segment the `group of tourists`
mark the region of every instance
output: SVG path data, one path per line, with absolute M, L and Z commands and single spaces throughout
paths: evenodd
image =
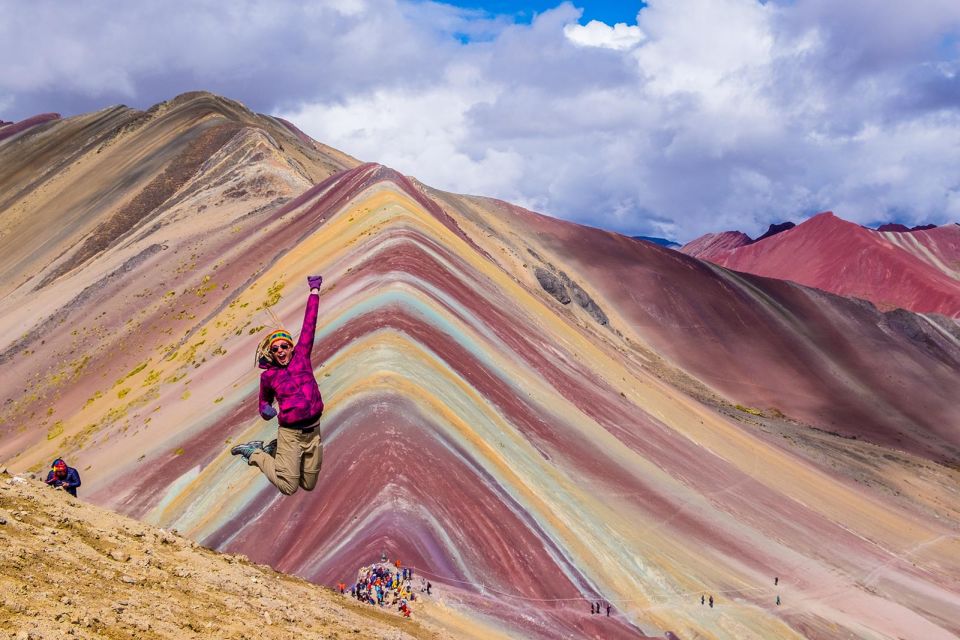
M 714 599 L 713 595 L 709 595 L 701 594 L 700 602 L 701 606 L 708 604 L 710 608 L 714 608 Z M 779 593 L 776 594 L 775 602 L 776 606 L 781 606 L 782 602 L 781 597 Z M 773 580 L 774 587 L 779 586 L 779 577 L 775 576 Z
M 602 603 L 599 601 L 595 602 L 591 602 L 591 614 L 596 615 L 601 614 L 602 610 Z M 611 613 L 612 605 L 608 603 L 605 605 L 606 609 L 606 616 L 609 617 Z
M 413 568 L 402 568 L 402 562 L 398 560 L 392 565 L 386 562 L 385 558 L 380 562 L 361 568 L 358 574 L 356 583 L 351 589 L 351 596 L 362 602 L 380 606 L 396 607 L 404 617 L 411 617 L 410 603 L 416 599 L 416 595 L 413 590 Z M 345 585 L 340 584 L 341 593 L 345 593 Z

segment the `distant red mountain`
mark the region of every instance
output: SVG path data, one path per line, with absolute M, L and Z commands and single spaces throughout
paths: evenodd
M 893 232 L 885 232 L 879 233 L 883 238 L 931 265 L 954 279 L 960 279 L 960 224 L 950 224 L 939 227 L 933 226 L 915 227 L 906 232 L 899 233 Z M 884 231 L 881 227 L 878 231 Z
M 789 221 L 777 224 L 771 224 L 766 232 L 754 241 L 759 241 L 777 234 L 791 229 L 795 227 L 795 223 Z
M 719 233 L 708 233 L 682 247 L 681 251 L 692 256 L 711 261 L 721 260 L 732 251 L 740 247 L 748 245 L 754 241 L 747 235 L 738 231 L 727 231 Z
M 11 122 L 0 121 L 0 141 L 12 137 L 37 125 L 54 120 L 60 119 L 60 114 L 56 113 L 43 113 L 15 123 Z
M 932 229 L 936 228 L 936 225 L 931 224 L 914 226 L 915 227 L 908 227 L 900 223 L 894 223 L 893 222 L 880 225 L 877 229 L 877 231 L 884 232 L 892 231 L 897 232 L 907 232 Z
M 753 241 L 740 231 L 705 235 L 685 245 L 682 252 L 737 271 L 792 281 L 842 295 L 869 300 L 882 310 L 901 308 L 913 311 L 938 313 L 960 318 L 960 226 L 953 224 L 940 227 L 884 231 L 868 229 L 838 218 L 830 211 L 818 215 L 793 228 Z

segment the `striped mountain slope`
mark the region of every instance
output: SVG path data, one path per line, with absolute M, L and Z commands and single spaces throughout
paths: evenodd
M 120 108 L 62 120 L 0 144 L 3 304 L 0 308 L 0 456 L 13 470 L 40 469 L 62 454 L 84 475 L 81 498 L 323 584 L 344 581 L 385 552 L 433 583 L 438 594 L 429 622 L 460 638 L 722 638 L 955 637 L 960 631 L 958 522 L 960 329 L 944 317 L 891 311 L 780 280 L 740 274 L 649 243 L 549 218 L 499 201 L 440 192 L 377 163 L 363 163 L 311 140 L 290 125 L 211 95 L 197 92 L 141 112 Z M 325 275 L 314 355 L 327 409 L 322 421 L 324 464 L 317 490 L 282 498 L 259 474 L 228 454 L 231 442 L 270 438 L 275 426 L 256 416 L 258 375 L 252 361 L 258 338 L 277 316 L 288 328 L 298 328 L 311 272 Z M 589 613 L 595 600 L 612 605 L 610 618 Z M 715 607 L 701 606 L 700 595 L 714 595 Z

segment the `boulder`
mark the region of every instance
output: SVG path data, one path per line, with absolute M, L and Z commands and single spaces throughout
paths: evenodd
M 561 279 L 549 271 L 540 267 L 535 267 L 535 275 L 542 288 L 559 302 L 565 305 L 570 303 L 571 299 L 569 294 Z

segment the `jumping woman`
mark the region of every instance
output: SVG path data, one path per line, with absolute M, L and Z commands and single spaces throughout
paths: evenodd
M 310 288 L 301 332 L 295 347 L 291 334 L 282 328 L 270 332 L 259 344 L 256 356 L 257 365 L 264 370 L 260 378 L 259 413 L 265 421 L 277 416 L 279 425 L 277 439 L 264 446 L 263 441 L 253 441 L 232 447 L 231 454 L 242 456 L 250 465 L 257 466 L 271 483 L 283 494 L 291 495 L 300 487 L 307 491 L 315 489 L 322 462 L 323 451 L 318 424 L 324 407 L 311 359 L 319 306 L 319 291 L 322 281 L 322 276 L 309 276 L 307 280 Z M 272 406 L 275 400 L 280 413 Z

